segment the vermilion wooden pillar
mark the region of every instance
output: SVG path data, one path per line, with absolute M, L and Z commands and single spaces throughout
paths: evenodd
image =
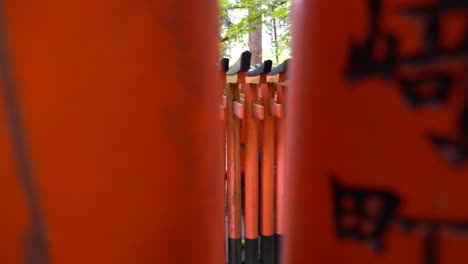
M 220 82 L 216 62 L 218 58 L 217 36 L 218 22 L 216 0 L 147 1 L 123 0 L 14 1 L 1 1 L 0 60 L 0 230 L 0 262 L 8 264 L 91 263 L 133 264 L 138 263 L 223 263 L 223 196 L 221 128 L 217 113 Z
M 274 214 L 275 202 L 275 124 L 275 117 L 271 114 L 271 103 L 274 98 L 274 88 L 272 83 L 265 83 L 261 85 L 262 93 L 262 101 L 265 113 L 262 125 L 262 137 L 261 141 L 262 147 L 261 172 L 261 239 L 261 253 L 262 263 L 269 264 L 273 264 L 275 255 L 274 238 L 275 218 Z
M 222 136 L 223 142 L 222 140 L 223 150 L 222 155 L 223 159 L 224 179 L 224 191 L 225 221 L 225 244 L 226 262 L 228 262 L 228 250 L 229 252 L 228 239 L 227 210 L 228 206 L 227 196 L 227 124 L 226 122 L 227 118 L 227 114 L 226 107 L 227 101 L 226 88 L 228 88 L 228 84 L 226 84 L 226 73 L 229 69 L 229 59 L 225 58 L 220 60 L 220 69 L 222 85 L 219 111 L 220 109 L 220 118 L 222 121 Z
M 277 97 L 278 98 L 270 103 L 270 111 L 276 120 L 276 144 L 275 159 L 276 163 L 275 192 L 275 253 L 276 251 L 275 259 L 275 263 L 280 263 L 283 235 L 284 237 L 285 200 L 284 196 L 285 190 L 285 182 L 286 178 L 285 173 L 285 125 L 284 106 L 286 97 L 287 75 L 287 66 L 290 62 L 290 60 L 286 60 L 271 71 L 268 75 L 267 82 L 272 84 L 275 88 Z
M 243 105 L 240 101 L 240 84 L 245 83 L 245 72 L 247 72 L 250 66 L 251 53 L 247 51 L 243 53 L 239 59 L 228 71 L 226 81 L 229 85 L 226 89 L 226 110 L 227 142 L 227 163 L 228 167 L 227 188 L 228 222 L 228 244 L 229 264 L 242 264 L 242 199 L 241 176 L 241 153 L 240 148 L 241 130 L 240 123 L 244 116 L 244 109 Z
M 259 264 L 259 193 L 259 152 L 260 122 L 264 117 L 264 107 L 260 104 L 258 94 L 261 84 L 266 83 L 267 73 L 271 71 L 272 62 L 269 59 L 260 66 L 246 73 L 245 98 L 245 164 L 245 225 L 246 227 L 245 264 Z
M 286 249 L 284 263 L 291 264 L 311 263 L 428 264 L 445 264 L 464 263 L 468 261 L 468 238 L 466 230 L 468 225 L 467 119 L 468 114 L 466 97 L 467 81 L 467 2 L 445 0 L 363 0 L 345 1 L 333 0 L 329 1 L 295 1 L 295 18 L 292 85 L 288 91 L 286 158 Z

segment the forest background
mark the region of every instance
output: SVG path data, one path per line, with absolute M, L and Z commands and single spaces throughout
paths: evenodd
M 268 59 L 272 60 L 274 65 L 278 64 L 291 57 L 290 43 L 291 45 L 291 22 L 290 18 L 291 0 L 219 0 L 220 10 L 220 43 L 221 57 L 230 58 L 231 65 L 237 60 L 242 52 L 247 50 L 252 52 L 252 58 L 251 65 L 254 66 Z

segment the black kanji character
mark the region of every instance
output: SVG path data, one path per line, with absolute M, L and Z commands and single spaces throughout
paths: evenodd
M 439 246 L 438 244 L 439 240 L 439 236 L 441 232 L 448 231 L 451 233 L 457 233 L 460 235 L 466 236 L 468 229 L 468 222 L 463 221 L 459 222 L 449 221 L 437 221 L 435 220 L 403 218 L 404 219 L 396 219 L 395 221 L 398 227 L 403 231 L 409 233 L 413 231 L 417 231 L 415 233 L 423 236 L 423 245 L 422 264 L 434 264 L 439 263 Z
M 368 0 L 369 11 L 370 15 L 367 39 L 361 43 L 352 43 L 349 61 L 347 69 L 347 77 L 349 81 L 356 81 L 369 76 L 377 74 L 387 79 L 393 77 L 396 60 L 397 40 L 394 35 L 380 33 L 380 20 L 382 5 L 380 0 Z M 386 46 L 386 55 L 382 58 L 378 59 L 374 57 L 375 50 L 379 40 L 383 40 Z
M 458 46 L 450 49 L 443 49 L 440 42 L 441 38 L 441 20 L 444 15 L 451 13 L 468 13 L 468 1 L 464 0 L 439 0 L 431 5 L 412 6 L 404 9 L 406 15 L 420 19 L 424 22 L 423 33 L 423 43 L 424 49 L 418 54 L 402 59 L 405 63 L 417 66 L 424 66 L 428 64 L 433 63 L 440 59 L 445 58 L 454 61 L 459 61 L 466 62 L 466 57 L 468 54 L 468 32 L 465 30 L 462 40 Z
M 396 209 L 400 202 L 396 196 L 389 192 L 382 190 L 370 190 L 346 187 L 342 185 L 335 179 L 333 179 L 333 193 L 335 213 L 335 218 L 336 234 L 339 238 L 344 239 L 348 238 L 360 241 L 366 243 L 376 252 L 383 249 L 383 245 L 381 239 L 393 217 Z
M 458 136 L 452 139 L 434 134 L 429 135 L 429 138 L 433 144 L 446 160 L 450 163 L 455 166 L 462 166 L 468 157 L 468 104 L 465 105 L 461 112 L 458 126 L 459 130 Z
M 418 107 L 428 105 L 440 105 L 445 103 L 447 99 L 452 86 L 453 81 L 452 77 L 447 74 L 441 73 L 437 73 L 435 74 L 431 74 L 430 77 L 413 80 L 406 79 L 400 81 L 400 85 L 403 95 L 409 107 Z

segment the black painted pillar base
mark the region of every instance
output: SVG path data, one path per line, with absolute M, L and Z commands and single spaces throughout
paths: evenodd
M 274 264 L 275 254 L 275 244 L 274 237 L 273 235 L 269 236 L 263 236 L 262 234 L 261 239 L 261 254 L 262 264 Z
M 228 247 L 229 253 L 228 251 L 229 257 L 229 264 L 242 264 L 242 248 L 241 239 L 236 239 L 228 238 Z
M 259 262 L 259 242 L 258 238 L 254 239 L 250 239 L 246 238 L 245 249 L 245 264 L 258 264 Z
M 277 234 L 275 234 L 275 264 L 281 264 L 282 250 L 282 243 L 283 235 Z

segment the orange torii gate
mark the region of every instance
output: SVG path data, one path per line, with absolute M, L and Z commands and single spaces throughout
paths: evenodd
M 275 253 L 275 263 L 279 263 L 281 259 L 282 243 L 284 234 L 285 204 L 285 183 L 286 179 L 285 170 L 285 158 L 286 152 L 285 139 L 285 125 L 284 106 L 286 99 L 288 77 L 287 72 L 288 65 L 290 64 L 291 60 L 286 60 L 271 71 L 268 74 L 267 82 L 271 84 L 276 92 L 275 100 L 270 101 L 270 114 L 275 117 L 276 124 L 275 143 L 276 141 L 275 152 L 276 169 L 275 186 L 275 239 L 274 251 Z
M 259 198 L 261 193 L 259 184 L 260 180 L 259 173 L 259 159 L 260 135 L 260 124 L 265 118 L 264 108 L 259 99 L 259 90 L 265 85 L 267 74 L 271 71 L 272 63 L 269 59 L 263 63 L 263 64 L 252 70 L 246 73 L 245 96 L 245 151 L 245 224 L 246 228 L 245 235 L 246 239 L 245 252 L 245 264 L 257 264 L 259 260 L 259 225 L 259 216 L 261 215 L 259 211 Z
M 278 159 L 284 159 L 284 135 L 283 106 L 285 98 L 286 76 L 286 69 L 287 61 L 272 69 L 272 62 L 269 60 L 249 71 L 251 52 L 244 52 L 239 59 L 228 71 L 224 67 L 222 72 L 227 72 L 226 79 L 227 84 L 221 105 L 221 113 L 226 129 L 227 165 L 227 192 L 226 197 L 228 212 L 229 263 L 239 263 L 243 261 L 247 264 L 259 263 L 270 264 L 279 262 L 280 241 L 283 234 L 284 204 L 284 191 L 281 185 L 284 180 L 284 163 Z M 226 59 L 222 59 L 221 64 L 226 65 Z M 243 223 L 245 223 L 245 231 L 242 230 Z M 245 237 L 245 244 L 241 243 Z M 242 212 L 246 212 L 244 218 Z
M 240 85 L 245 83 L 245 74 L 249 69 L 251 56 L 251 52 L 244 52 L 236 63 L 230 67 L 227 73 L 226 81 L 227 85 L 225 89 L 226 102 L 225 106 L 226 112 L 225 119 L 227 135 L 226 138 L 227 144 L 227 197 L 228 219 L 228 252 L 230 264 L 238 264 L 242 263 L 242 199 L 241 176 L 241 121 L 244 116 L 244 110 L 241 98 Z
M 223 191 L 220 125 L 216 111 L 220 82 L 216 67 L 218 22 L 216 0 L 144 1 L 125 0 L 117 1 L 104 0 L 30 1 L 3 0 L 0 10 L 0 156 L 2 160 L 0 167 L 0 262 L 4 264 L 40 264 L 109 263 L 118 264 L 151 263 L 223 263 Z
M 365 0 L 345 1 L 331 0 L 327 1 L 296 1 L 295 10 L 294 61 L 292 65 L 291 88 L 288 92 L 286 118 L 286 218 L 284 263 L 291 264 L 321 263 L 376 264 L 445 264 L 466 263 L 468 259 L 468 196 L 467 192 L 468 122 L 467 86 L 468 44 L 468 2 L 455 0 Z

